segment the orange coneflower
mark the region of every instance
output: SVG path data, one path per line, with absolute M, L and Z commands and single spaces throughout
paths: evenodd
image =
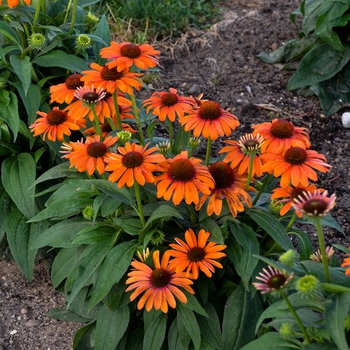
M 278 199 L 277 203 L 284 203 L 279 212 L 281 216 L 283 216 L 292 208 L 294 201 L 294 199 L 298 198 L 299 196 L 303 196 L 304 192 L 313 191 L 317 189 L 317 187 L 313 184 L 308 185 L 310 186 L 306 186 L 298 185 L 297 187 L 287 186 L 286 187 L 273 189 L 272 192 L 271 198 L 272 200 L 282 198 L 284 198 L 279 200 Z M 300 218 L 303 214 L 297 213 L 297 214 Z M 320 193 L 324 191 L 324 189 L 319 189 Z
M 93 86 L 83 86 L 76 88 L 74 95 L 77 99 L 76 101 L 68 105 L 65 109 L 68 113 L 68 114 L 74 118 L 83 117 L 88 117 L 90 121 L 94 121 L 94 115 L 93 108 L 95 111 L 97 116 L 100 123 L 104 123 L 105 116 L 108 116 L 110 113 L 109 105 L 101 102 L 106 96 L 106 91 L 100 88 L 95 89 Z
M 215 186 L 214 181 L 207 167 L 200 164 L 202 160 L 192 157 L 188 159 L 188 151 L 183 151 L 172 159 L 168 159 L 158 164 L 157 171 L 163 172 L 161 175 L 155 176 L 154 180 L 157 185 L 157 198 L 163 197 L 168 201 L 172 198 L 174 204 L 177 205 L 184 199 L 185 199 L 186 204 L 197 204 L 199 201 L 199 192 L 210 196 L 211 191 Z
M 331 166 L 327 164 L 325 156 L 312 150 L 305 150 L 304 148 L 296 147 L 291 147 L 285 151 L 283 155 L 267 153 L 260 156 L 264 164 L 262 168 L 263 172 L 267 171 L 277 177 L 281 176 L 280 183 L 281 187 L 286 187 L 291 183 L 294 187 L 301 185 L 305 187 L 309 185 L 309 179 L 316 181 L 318 178 L 315 169 L 321 172 L 327 172 Z
M 51 96 L 50 103 L 56 102 L 61 104 L 65 103 L 69 104 L 74 100 L 75 96 L 75 89 L 84 85 L 84 83 L 79 79 L 83 76 L 82 75 L 77 73 L 71 75 L 66 78 L 65 82 L 57 85 L 51 86 L 50 89 Z
M 346 275 L 350 275 L 350 254 L 347 254 L 345 255 L 346 257 L 343 262 L 341 266 L 342 267 L 348 267 L 345 272 Z M 348 248 L 349 250 L 350 248 L 350 247 Z
M 37 111 L 37 114 L 41 116 L 41 118 L 36 119 L 34 123 L 28 127 L 32 129 L 34 136 L 37 136 L 43 134 L 43 141 L 47 136 L 50 141 L 54 141 L 58 140 L 61 141 L 64 139 L 64 135 L 71 136 L 71 130 L 79 130 L 85 127 L 86 120 L 82 119 L 83 118 L 75 119 L 71 118 L 66 111 L 60 110 L 58 107 L 55 107 L 48 113 Z
M 166 313 L 168 312 L 168 306 L 175 308 L 176 306 L 176 301 L 174 296 L 183 303 L 187 303 L 187 298 L 183 292 L 179 288 L 179 287 L 183 288 L 190 293 L 194 295 L 194 291 L 191 286 L 193 282 L 185 272 L 175 272 L 175 269 L 169 266 L 169 254 L 165 253 L 160 261 L 159 250 L 153 252 L 152 256 L 154 265 L 154 269 L 142 262 L 136 261 L 130 262 L 133 268 L 131 272 L 128 273 L 129 278 L 126 280 L 126 284 L 131 284 L 127 287 L 126 292 L 136 289 L 130 296 L 130 300 L 132 301 L 137 298 L 140 294 L 144 293 L 138 302 L 137 307 L 140 311 L 144 306 L 148 312 L 153 308 Z
M 259 135 L 247 134 L 242 136 L 239 141 L 228 140 L 224 142 L 231 146 L 226 146 L 221 149 L 218 153 L 227 153 L 226 158 L 225 156 L 224 161 L 230 163 L 231 168 L 236 168 L 239 175 L 246 173 L 248 173 L 251 156 L 254 157 L 253 161 L 253 165 L 252 172 L 251 176 L 255 176 L 260 177 L 263 173 L 261 169 L 262 167 L 262 163 L 259 157 L 260 155 L 260 149 L 264 142 L 263 138 Z
M 117 147 L 120 154 L 112 153 L 105 160 L 107 164 L 106 170 L 112 172 L 107 180 L 114 182 L 118 182 L 118 187 L 122 188 L 125 184 L 129 187 L 133 186 L 134 181 L 143 186 L 147 182 L 153 182 L 154 180 L 152 172 L 154 172 L 156 168 L 156 163 L 161 162 L 165 160 L 164 156 L 155 152 L 157 151 L 156 147 L 152 147 L 147 150 L 147 146 L 143 147 L 134 143 L 131 145 L 128 141 L 124 147 Z
M 311 218 L 314 217 L 316 218 L 325 216 L 335 205 L 336 196 L 333 194 L 328 198 L 328 191 L 321 192 L 320 190 L 315 190 L 313 191 L 304 192 L 304 193 L 294 200 L 293 207 L 296 211 L 297 215 L 298 214 L 304 215 Z
M 114 93 L 115 91 L 119 91 L 126 92 L 131 95 L 132 93 L 132 87 L 138 89 L 143 85 L 140 79 L 137 78 L 143 74 L 137 73 L 129 72 L 128 68 L 119 71 L 115 68 L 110 68 L 106 65 L 102 66 L 96 63 L 91 63 L 90 67 L 93 69 L 89 70 L 85 70 L 81 72 L 85 75 L 80 79 L 87 85 L 93 85 L 105 90 L 110 93 Z
M 214 266 L 218 268 L 224 268 L 221 264 L 215 260 L 226 256 L 226 254 L 220 251 L 225 249 L 227 245 L 221 245 L 214 242 L 207 242 L 210 235 L 211 234 L 203 229 L 200 230 L 198 234 L 198 238 L 192 229 L 188 229 L 185 233 L 185 241 L 175 237 L 176 244 L 168 244 L 174 250 L 168 250 L 167 253 L 174 258 L 169 263 L 170 267 L 175 268 L 176 272 L 181 272 L 186 270 L 186 273 L 192 273 L 194 279 L 198 279 L 200 269 L 207 277 L 211 277 L 215 271 Z
M 232 169 L 226 162 L 216 162 L 209 167 L 209 171 L 215 182 L 215 188 L 212 190 L 210 195 L 204 195 L 201 197 L 199 202 L 196 206 L 196 210 L 199 210 L 209 197 L 209 200 L 207 208 L 207 213 L 210 217 L 214 212 L 217 216 L 221 213 L 222 209 L 223 200 L 226 200 L 231 213 L 233 217 L 236 217 L 238 212 L 244 211 L 244 202 L 248 207 L 252 207 L 252 202 L 248 192 L 244 189 L 247 180 L 247 176 L 243 176 L 238 174 L 236 169 Z
M 160 51 L 156 50 L 151 46 L 147 44 L 143 44 L 139 45 L 128 42 L 119 43 L 112 41 L 110 46 L 100 50 L 101 57 L 112 61 L 107 63 L 110 68 L 116 67 L 118 71 L 122 71 L 126 68 L 129 69 L 133 65 L 141 69 L 155 68 L 158 63 L 158 58 Z
M 202 136 L 214 140 L 221 136 L 229 136 L 233 130 L 235 130 L 240 124 L 237 117 L 221 108 L 221 107 L 216 101 L 203 101 L 200 105 L 192 114 L 181 117 L 179 121 L 186 131 L 193 130 L 193 135 L 196 137 Z
M 18 6 L 20 2 L 20 0 L 8 0 L 7 3 L 9 8 L 12 8 Z M 31 0 L 24 0 L 24 2 L 26 5 L 30 5 L 31 4 Z M 2 5 L 2 0 L 0 1 L 0 5 Z
M 159 120 L 163 122 L 167 118 L 174 123 L 176 115 L 180 118 L 184 116 L 184 113 L 189 113 L 193 111 L 193 107 L 195 104 L 195 100 L 189 97 L 179 96 L 176 89 L 170 88 L 170 92 L 154 92 L 150 98 L 143 101 L 143 107 L 147 107 L 146 112 L 148 114 L 150 109 L 153 109 L 152 113 L 157 116 L 158 116 Z
M 107 136 L 104 141 L 100 141 L 100 136 L 97 135 L 93 137 L 88 136 L 84 142 L 71 142 L 62 146 L 65 154 L 62 158 L 67 158 L 70 162 L 70 168 L 74 167 L 78 169 L 79 172 L 87 171 L 88 175 L 92 175 L 96 169 L 100 175 L 105 172 L 105 160 L 109 153 L 109 148 L 118 141 L 118 137 Z
M 259 134 L 264 138 L 265 142 L 261 149 L 262 153 L 266 153 L 283 154 L 288 148 L 293 147 L 310 148 L 310 142 L 308 133 L 306 128 L 294 126 L 291 122 L 283 119 L 275 119 L 270 123 L 266 122 L 252 126 L 254 135 Z

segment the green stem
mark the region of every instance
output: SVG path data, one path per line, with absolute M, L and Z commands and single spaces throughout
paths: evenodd
M 113 96 L 113 100 L 116 114 L 117 128 L 118 130 L 122 130 L 121 120 L 120 117 L 120 113 L 119 109 L 118 100 L 117 91 L 114 91 L 112 95 Z
M 78 0 L 74 0 L 73 3 L 73 8 L 71 16 L 71 21 L 69 35 L 72 35 L 74 31 L 75 23 L 77 12 L 77 6 Z
M 254 206 L 257 202 L 264 191 L 270 180 L 271 176 L 270 174 L 267 174 L 264 179 L 261 187 L 259 190 L 259 191 L 255 197 L 253 202 L 252 205 Z
M 205 162 L 206 166 L 209 166 L 209 163 L 211 151 L 211 147 L 212 141 L 210 137 L 208 137 L 207 145 L 206 154 L 206 158 Z
M 36 32 L 36 28 L 39 17 L 40 12 L 42 5 L 42 0 L 38 0 L 36 9 L 33 21 L 32 29 L 32 33 L 35 33 Z M 43 0 L 45 1 L 47 0 Z
M 172 148 L 173 136 L 173 126 L 171 121 L 167 119 L 167 121 L 166 119 L 169 129 L 169 137 L 170 145 Z
M 100 140 L 103 141 L 104 139 L 103 134 L 102 136 L 102 131 L 100 127 L 99 120 L 97 116 L 95 107 L 92 103 L 90 106 L 90 108 L 94 116 L 94 119 L 93 124 L 96 134 L 100 136 Z
M 145 227 L 146 222 L 145 220 L 141 198 L 140 189 L 138 182 L 135 179 L 134 181 L 134 186 L 136 198 L 137 202 L 138 212 L 142 225 L 142 227 Z M 139 237 L 139 244 L 143 244 L 145 232 L 141 231 Z
M 197 217 L 196 212 L 193 206 L 193 204 L 192 204 L 188 205 L 188 206 L 190 213 L 191 221 L 193 226 L 196 226 L 197 224 Z
M 248 191 L 250 184 L 252 176 L 253 166 L 254 162 L 255 154 L 251 154 L 250 157 L 248 173 L 248 176 L 245 187 L 245 191 Z
M 324 271 L 327 283 L 330 283 L 330 276 L 329 272 L 327 256 L 326 257 L 325 242 L 324 237 L 321 220 L 322 219 L 318 218 L 315 221 L 315 226 L 317 231 L 320 248 L 323 266 L 324 267 Z
M 284 300 L 289 308 L 301 330 L 305 338 L 306 343 L 309 344 L 311 343 L 310 339 L 303 324 L 290 301 L 289 300 L 285 293 L 281 293 L 281 295 Z
M 140 142 L 143 147 L 145 146 L 145 142 L 143 134 L 142 126 L 140 121 L 138 111 L 137 109 L 135 97 L 133 93 L 132 92 L 131 97 L 132 107 L 133 111 L 136 121 L 140 136 Z
M 286 232 L 288 232 L 290 230 L 296 219 L 297 215 L 296 216 L 296 212 L 295 210 L 291 219 L 286 228 Z

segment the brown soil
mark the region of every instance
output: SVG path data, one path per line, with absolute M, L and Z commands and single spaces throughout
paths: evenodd
M 299 0 L 222 0 L 221 4 L 224 18 L 207 32 L 192 31 L 181 38 L 172 51 L 160 47 L 163 53 L 160 60 L 162 71 L 160 80 L 154 82 L 148 87 L 157 91 L 171 87 L 186 95 L 196 95 L 203 93 L 205 99 L 215 100 L 238 117 L 242 125 L 231 136 L 235 139 L 251 130 L 251 125 L 280 117 L 288 118 L 295 124 L 309 129 L 313 149 L 325 155 L 332 166 L 331 172 L 320 174 L 319 185 L 337 195 L 337 204 L 332 214 L 344 231 L 345 235 L 331 228 L 325 227 L 326 240 L 328 244 L 350 245 L 350 208 L 349 151 L 350 131 L 342 127 L 340 113 L 327 118 L 323 115 L 316 97 L 306 98 L 297 96 L 296 92 L 286 92 L 286 86 L 292 72 L 279 70 L 277 66 L 265 64 L 256 57 L 261 51 L 270 52 L 289 40 L 296 38 L 301 24 L 294 25 L 289 19 L 289 14 L 299 6 Z M 13 262 L 0 261 L 0 348 L 7 350 L 49 350 L 71 350 L 73 336 L 79 325 L 57 321 L 45 316 L 48 310 L 65 304 L 63 298 L 53 290 L 47 270 L 42 264 L 36 266 L 33 283 L 28 283 Z M 316 234 L 311 225 L 303 225 L 305 229 L 316 243 Z

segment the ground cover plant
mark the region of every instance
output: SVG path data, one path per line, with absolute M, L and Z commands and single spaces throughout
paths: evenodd
M 34 215 L 27 217 L 22 212 L 28 188 L 23 185 L 19 195 L 15 183 L 22 181 L 19 170 L 30 169 L 30 160 L 13 154 L 3 162 L 4 186 L 14 203 L 5 223 L 11 249 L 24 271 L 28 260 L 20 260 L 26 248 L 33 254 L 39 247 L 54 247 L 57 254 L 52 269 L 53 284 L 67 295 L 67 309 L 52 311 L 52 316 L 88 323 L 76 335 L 74 348 L 219 348 L 247 348 L 280 343 L 282 348 L 345 347 L 348 331 L 348 296 L 349 280 L 330 248 L 325 248 L 321 223 L 340 228 L 327 214 L 335 204 L 335 198 L 313 185 L 318 172 L 326 172 L 331 167 L 324 156 L 312 150 L 307 130 L 282 119 L 251 126 L 253 131 L 236 140 L 225 139 L 239 126 L 239 118 L 221 108 L 220 104 L 200 96 L 180 96 L 175 89 L 156 92 L 144 100 L 137 97 L 142 86 L 142 73 L 148 68 L 156 68 L 159 52 L 148 45 L 109 41 L 89 67 L 65 76 L 61 83 L 50 84 L 50 108 L 36 111 L 39 117 L 29 125 L 40 147 L 48 146 L 58 164 L 51 169 L 38 172 L 29 186 L 33 192 L 32 200 L 39 206 Z M 313 252 L 309 237 L 293 225 L 301 213 L 315 221 L 320 241 L 320 252 Z M 217 159 L 212 156 L 211 147 L 221 136 L 228 142 Z M 207 151 L 203 156 L 195 153 L 199 142 L 205 143 Z M 157 126 L 167 129 L 167 137 L 156 135 Z M 299 247 L 297 253 L 290 239 L 292 235 L 299 239 Z M 271 192 L 274 200 L 283 199 L 282 204 L 270 203 Z
M 284 69 L 297 69 L 288 82 L 287 90 L 299 90 L 299 93 L 305 95 L 316 94 L 325 113 L 329 116 L 350 105 L 349 80 L 349 35 L 348 37 L 350 3 L 346 1 L 332 1 L 315 0 L 311 1 L 301 1 L 300 7 L 290 15 L 293 22 L 298 14 L 303 16 L 302 29 L 299 34 L 298 38 L 289 41 L 270 54 L 262 53 L 258 56 L 267 63 L 284 63 Z

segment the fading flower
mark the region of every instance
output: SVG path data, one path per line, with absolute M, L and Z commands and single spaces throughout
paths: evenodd
M 157 149 L 154 147 L 147 149 L 147 145 L 143 147 L 134 143 L 131 145 L 128 141 L 124 147 L 118 147 L 119 154 L 111 153 L 105 160 L 107 164 L 106 170 L 113 172 L 109 175 L 108 180 L 113 182 L 117 182 L 119 189 L 125 185 L 132 187 L 135 181 L 142 186 L 147 182 L 153 183 L 154 179 L 152 174 L 156 169 L 156 164 L 165 160 L 163 155 L 156 153 Z
M 183 151 L 172 159 L 168 159 L 158 164 L 157 171 L 162 172 L 162 174 L 154 177 L 155 182 L 157 185 L 157 197 L 160 198 L 162 197 L 168 201 L 172 198 L 174 204 L 177 205 L 184 199 L 187 205 L 192 203 L 197 204 L 199 201 L 199 192 L 208 195 L 215 186 L 214 181 L 206 166 L 200 164 L 202 160 L 192 157 L 188 159 L 188 155 L 187 151 Z
M 110 147 L 117 142 L 118 138 L 116 137 L 109 136 L 104 139 L 104 141 L 100 141 L 100 137 L 97 135 L 93 137 L 88 136 L 84 142 L 70 142 L 68 149 L 67 150 L 67 145 L 63 145 L 62 149 L 63 148 L 66 154 L 61 158 L 67 158 L 70 162 L 70 168 L 74 167 L 78 169 L 79 172 L 87 171 L 88 175 L 92 175 L 96 169 L 100 175 L 105 172 L 105 160 L 109 153 L 109 147 Z
M 139 310 L 145 307 L 146 311 L 150 311 L 152 308 L 167 313 L 169 306 L 174 309 L 176 306 L 176 298 L 183 303 L 187 303 L 187 297 L 180 288 L 184 289 L 189 293 L 194 294 L 194 291 L 191 286 L 193 282 L 185 272 L 175 272 L 175 269 L 169 266 L 169 254 L 165 253 L 160 262 L 160 256 L 159 249 L 152 254 L 154 269 L 142 262 L 136 261 L 131 262 L 132 270 L 128 274 L 128 278 L 125 284 L 131 284 L 127 287 L 126 292 L 136 289 L 130 296 L 131 301 L 135 300 L 139 295 L 143 294 L 139 300 L 137 306 Z
M 192 98 L 181 96 L 179 96 L 176 89 L 170 88 L 170 92 L 154 92 L 151 97 L 143 101 L 143 107 L 146 107 L 146 114 L 152 109 L 152 114 L 157 115 L 160 121 L 164 121 L 168 119 L 172 122 L 174 122 L 177 115 L 180 119 L 186 113 L 188 114 L 193 111 L 194 100 Z
M 291 147 L 310 148 L 310 142 L 308 132 L 306 128 L 294 126 L 291 122 L 284 119 L 279 119 L 275 118 L 271 123 L 265 122 L 261 124 L 257 124 L 252 126 L 255 135 L 260 134 L 264 138 L 265 142 L 262 146 L 261 151 L 265 153 L 282 154 Z
M 316 252 L 310 255 L 310 259 L 316 262 L 322 263 L 322 256 L 320 251 L 319 248 Z M 325 250 L 326 254 L 326 258 L 328 262 L 332 259 L 332 255 L 333 256 L 335 251 L 334 251 L 333 247 L 329 246 L 326 246 Z
M 214 101 L 203 101 L 198 108 L 194 109 L 193 113 L 180 118 L 180 124 L 184 127 L 185 131 L 193 130 L 193 135 L 196 137 L 210 138 L 212 140 L 216 140 L 220 136 L 230 136 L 233 130 L 235 130 L 240 124 L 237 117 L 221 108 L 220 104 Z
M 123 71 L 124 69 L 128 69 L 134 65 L 139 68 L 145 70 L 149 68 L 154 68 L 158 63 L 158 58 L 160 51 L 156 50 L 151 46 L 147 44 L 134 44 L 129 42 L 125 42 L 119 43 L 112 41 L 109 47 L 103 48 L 100 51 L 101 57 L 110 60 L 107 64 L 110 68 L 116 67 L 118 71 Z
M 199 275 L 199 271 L 201 271 L 208 277 L 212 277 L 212 275 L 215 271 L 214 267 L 223 268 L 223 266 L 216 260 L 226 256 L 226 254 L 222 252 L 226 247 L 226 245 L 221 245 L 214 242 L 208 242 L 208 238 L 210 237 L 210 233 L 205 231 L 204 229 L 200 230 L 197 236 L 192 229 L 188 229 L 185 233 L 185 242 L 179 238 L 175 238 L 176 244 L 173 243 L 168 245 L 173 249 L 167 251 L 174 259 L 170 260 L 169 266 L 175 269 L 178 272 L 186 271 L 186 273 L 192 273 L 194 279 L 198 279 Z
M 281 272 L 278 270 L 268 265 L 268 270 L 263 267 L 263 272 L 260 272 L 256 278 L 262 282 L 256 282 L 252 283 L 256 289 L 260 291 L 263 294 L 265 294 L 273 292 L 278 293 L 285 290 L 289 283 L 292 279 L 294 274 L 292 273 L 288 276 L 285 271 Z
M 144 263 L 145 263 L 150 254 L 150 251 L 148 247 L 146 249 L 142 246 L 138 246 L 136 251 L 136 255 L 139 260 Z
M 199 202 L 196 206 L 196 210 L 200 210 L 200 209 L 209 197 L 209 201 L 207 207 L 207 213 L 209 216 L 213 214 L 219 215 L 222 211 L 223 201 L 226 201 L 233 217 L 236 217 L 238 213 L 244 211 L 244 204 L 251 208 L 252 202 L 248 192 L 244 188 L 248 177 L 243 175 L 238 175 L 237 170 L 233 169 L 225 162 L 216 162 L 209 167 L 209 171 L 215 182 L 215 186 L 209 195 L 205 194 L 201 197 Z
M 57 107 L 55 107 L 48 113 L 37 111 L 37 114 L 41 116 L 41 118 L 36 119 L 34 123 L 28 127 L 34 132 L 34 136 L 43 135 L 43 141 L 47 137 L 50 141 L 54 141 L 58 140 L 60 141 L 64 140 L 64 135 L 70 136 L 72 130 L 79 130 L 85 127 L 86 120 L 82 119 L 74 119 L 68 115 L 65 111 L 61 110 Z
M 279 155 L 270 153 L 261 154 L 260 158 L 264 164 L 262 168 L 263 172 L 267 171 L 277 177 L 282 176 L 280 181 L 281 187 L 286 187 L 291 183 L 294 187 L 301 185 L 305 187 L 309 185 L 309 179 L 315 181 L 318 179 L 315 169 L 321 172 L 328 172 L 331 167 L 330 165 L 326 163 L 326 159 L 324 155 L 318 153 L 312 150 L 308 150 L 298 147 L 291 147 L 285 151 L 283 155 Z

